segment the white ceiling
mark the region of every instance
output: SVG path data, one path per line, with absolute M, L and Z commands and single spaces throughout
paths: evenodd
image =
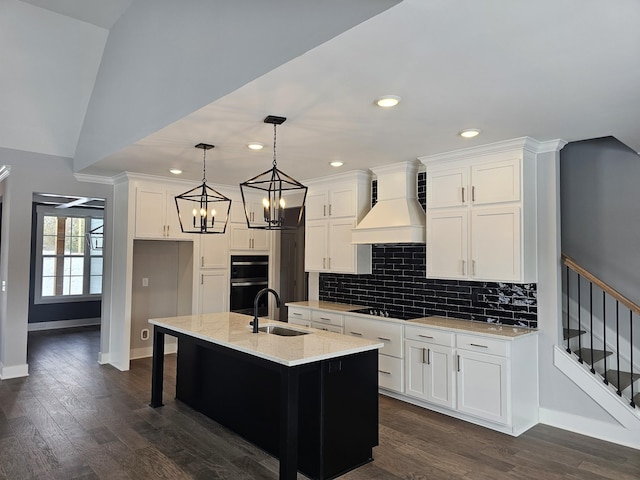
M 307 179 L 347 170 L 362 169 L 432 154 L 528 135 L 539 140 L 561 139 L 572 141 L 612 135 L 640 152 L 640 5 L 636 0 L 619 0 L 615 3 L 596 0 L 549 0 L 506 2 L 499 0 L 407 0 L 207 106 L 86 169 L 81 173 L 114 175 L 124 170 L 166 176 L 171 166 L 183 169 L 182 178 L 201 179 L 202 152 L 192 147 L 200 141 L 217 145 L 208 155 L 208 179 L 215 183 L 236 184 L 271 167 L 273 127 L 261 122 L 268 113 L 289 118 L 278 130 L 278 167 L 296 178 Z M 404 99 L 396 109 L 384 110 L 373 105 L 375 97 L 392 92 Z M 483 130 L 477 138 L 468 141 L 456 136 L 460 130 L 474 127 Z M 247 150 L 246 143 L 259 140 L 267 146 L 261 153 Z M 329 166 L 327 162 L 338 159 L 346 163 L 339 171 Z M 108 14 L 100 13 L 105 26 L 111 22 Z M 59 5 L 89 4 L 80 0 Z M 91 1 L 92 8 L 107 2 Z M 121 9 L 131 2 L 121 1 Z M 52 4 L 33 0 L 33 4 Z
M 67 16 L 107 29 L 111 28 L 122 14 L 129 7 L 133 0 L 28 0 L 21 1 Z

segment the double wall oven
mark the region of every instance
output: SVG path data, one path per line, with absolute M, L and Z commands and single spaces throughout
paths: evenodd
M 231 255 L 230 284 L 230 310 L 234 312 L 253 315 L 254 311 L 254 300 L 257 293 L 262 289 L 268 286 L 269 259 L 268 255 Z M 258 316 L 264 316 L 268 315 L 268 295 L 263 295 L 260 300 L 258 306 Z

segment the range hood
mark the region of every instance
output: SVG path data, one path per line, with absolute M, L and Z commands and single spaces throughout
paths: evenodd
M 377 177 L 377 203 L 363 219 L 352 232 L 352 244 L 420 243 L 425 243 L 426 232 L 425 227 L 425 213 L 417 199 L 417 162 L 402 162 L 394 164 L 370 169 Z

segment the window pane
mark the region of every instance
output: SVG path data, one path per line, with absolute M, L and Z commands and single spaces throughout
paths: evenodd
M 84 258 L 77 258 L 75 257 L 70 259 L 71 261 L 71 267 L 70 274 L 74 276 L 78 276 L 82 277 L 84 273 Z
M 102 275 L 103 261 L 102 257 L 93 257 L 95 258 L 91 258 L 90 265 L 90 274 L 93 275 Z
M 72 276 L 70 279 L 70 295 L 82 295 L 83 293 L 83 277 L 81 276 Z
M 69 276 L 71 273 L 71 257 L 65 257 L 64 259 L 64 263 L 62 275 L 65 276 Z
M 57 235 L 57 217 L 53 216 L 44 216 L 43 221 L 43 235 Z
M 101 294 L 102 292 L 102 276 L 93 276 L 93 274 L 90 278 L 90 289 L 89 293 L 92 294 Z
M 42 295 L 43 297 L 48 296 L 54 296 L 55 294 L 54 288 L 55 286 L 55 279 L 52 277 L 43 277 L 42 280 Z
M 56 272 L 56 258 L 46 257 L 44 259 L 43 257 L 43 262 L 42 275 L 45 276 L 55 276 Z
M 50 235 L 46 235 L 44 236 L 43 237 L 43 244 L 42 253 L 45 254 L 55 254 L 56 240 L 57 237 Z

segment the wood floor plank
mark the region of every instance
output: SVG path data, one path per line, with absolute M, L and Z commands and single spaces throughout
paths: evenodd
M 28 355 L 30 377 L 0 381 L 0 480 L 70 480 L 152 480 L 156 479 L 237 480 L 277 480 L 278 461 L 218 424 L 174 399 L 176 367 L 176 355 L 165 356 L 165 407 L 150 409 L 151 360 L 147 358 L 132 361 L 130 371 L 122 372 L 109 365 L 98 365 L 99 333 L 96 328 L 80 328 L 57 332 L 30 332 Z M 640 451 L 541 425 L 516 438 L 381 395 L 379 403 L 379 446 L 374 448 L 374 461 L 342 476 L 339 480 L 579 480 L 640 480 Z

